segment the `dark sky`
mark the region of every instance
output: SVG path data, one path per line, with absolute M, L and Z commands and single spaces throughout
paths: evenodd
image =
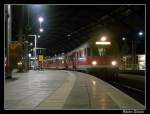
M 137 48 L 139 52 L 143 52 L 144 48 L 144 40 L 145 42 L 144 36 L 139 38 L 138 33 L 141 29 L 144 33 L 145 23 L 145 11 L 144 6 L 133 6 L 121 5 L 123 6 L 115 5 L 94 5 L 96 6 L 90 5 L 35 5 L 26 5 L 22 6 L 16 5 L 12 7 L 12 14 L 13 24 L 12 22 L 13 30 L 13 40 L 17 40 L 20 33 L 27 34 L 39 34 L 42 36 L 38 41 L 38 47 L 47 48 L 47 54 L 52 55 L 60 53 L 69 51 L 73 49 L 82 44 L 92 37 L 91 34 L 98 31 L 102 31 L 105 29 L 107 29 L 115 35 L 119 43 L 121 37 L 126 36 L 129 41 L 138 39 L 138 43 Z M 41 34 L 38 32 L 40 25 L 38 21 L 39 16 L 44 16 L 44 21 L 41 26 L 44 28 L 44 32 Z M 32 29 L 25 33 L 25 29 L 28 24 Z M 26 36 L 26 40 L 32 41 L 32 39 Z M 68 34 L 71 34 L 71 36 L 68 40 Z

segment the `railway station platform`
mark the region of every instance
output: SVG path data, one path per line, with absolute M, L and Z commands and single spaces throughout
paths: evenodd
M 13 73 L 13 79 L 5 80 L 4 91 L 4 106 L 5 110 L 64 110 L 77 109 L 75 110 L 82 109 L 101 109 L 99 110 L 108 109 L 141 109 L 141 110 L 145 109 L 145 106 L 140 103 L 126 94 L 109 84 L 102 80 L 95 77 L 91 75 L 79 72 L 73 71 L 57 70 L 53 70 L 35 71 L 31 70 L 27 73 Z

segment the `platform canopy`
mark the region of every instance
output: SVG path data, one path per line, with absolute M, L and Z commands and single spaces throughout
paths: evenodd
M 22 6 L 17 5 L 13 7 L 13 21 L 14 21 L 13 25 L 15 29 L 13 29 L 14 35 L 18 34 L 19 32 L 19 22 L 21 23 L 24 21 L 24 27 L 28 22 L 28 15 L 27 11 L 29 10 L 29 23 L 32 28 L 31 33 L 38 33 L 39 24 L 37 19 L 40 14 L 44 17 L 44 22 L 43 20 L 42 27 L 44 28 L 44 32 L 39 35 L 41 36 L 38 40 L 38 46 L 43 48 L 47 48 L 47 52 L 50 56 L 54 56 L 56 54 L 65 53 L 70 51 L 76 48 L 84 43 L 88 40 L 96 37 L 100 34 L 104 33 L 113 35 L 112 39 L 112 40 L 121 41 L 122 37 L 126 37 L 126 36 L 131 39 L 135 37 L 140 30 L 144 31 L 145 27 L 145 6 L 143 5 L 42 5 L 37 9 L 34 7 L 26 5 L 22 11 L 23 13 L 18 9 L 24 6 Z M 25 20 L 23 20 L 17 18 L 24 14 L 24 19 Z

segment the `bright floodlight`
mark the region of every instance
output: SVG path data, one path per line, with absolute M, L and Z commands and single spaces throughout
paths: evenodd
M 40 35 L 38 35 L 38 38 L 40 38 Z
M 44 31 L 41 27 L 40 30 L 40 32 L 43 32 Z
M 139 35 L 142 36 L 143 34 L 143 32 L 139 32 Z
M 127 38 L 123 37 L 122 40 L 125 40 Z
M 97 45 L 110 45 L 112 43 L 110 42 L 96 42 Z
M 39 17 L 39 19 L 38 19 L 40 23 L 44 21 L 43 17 Z
M 106 36 L 102 36 L 104 37 L 101 37 L 101 41 L 106 41 L 107 37 L 106 39 Z

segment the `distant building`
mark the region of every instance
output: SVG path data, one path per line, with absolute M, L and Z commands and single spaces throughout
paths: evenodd
M 121 58 L 121 62 L 120 67 L 121 70 L 145 70 L 146 66 L 145 65 L 146 61 L 145 60 L 145 54 L 138 54 L 137 56 L 136 54 L 135 64 L 132 64 L 132 56 L 130 55 L 126 55 Z

